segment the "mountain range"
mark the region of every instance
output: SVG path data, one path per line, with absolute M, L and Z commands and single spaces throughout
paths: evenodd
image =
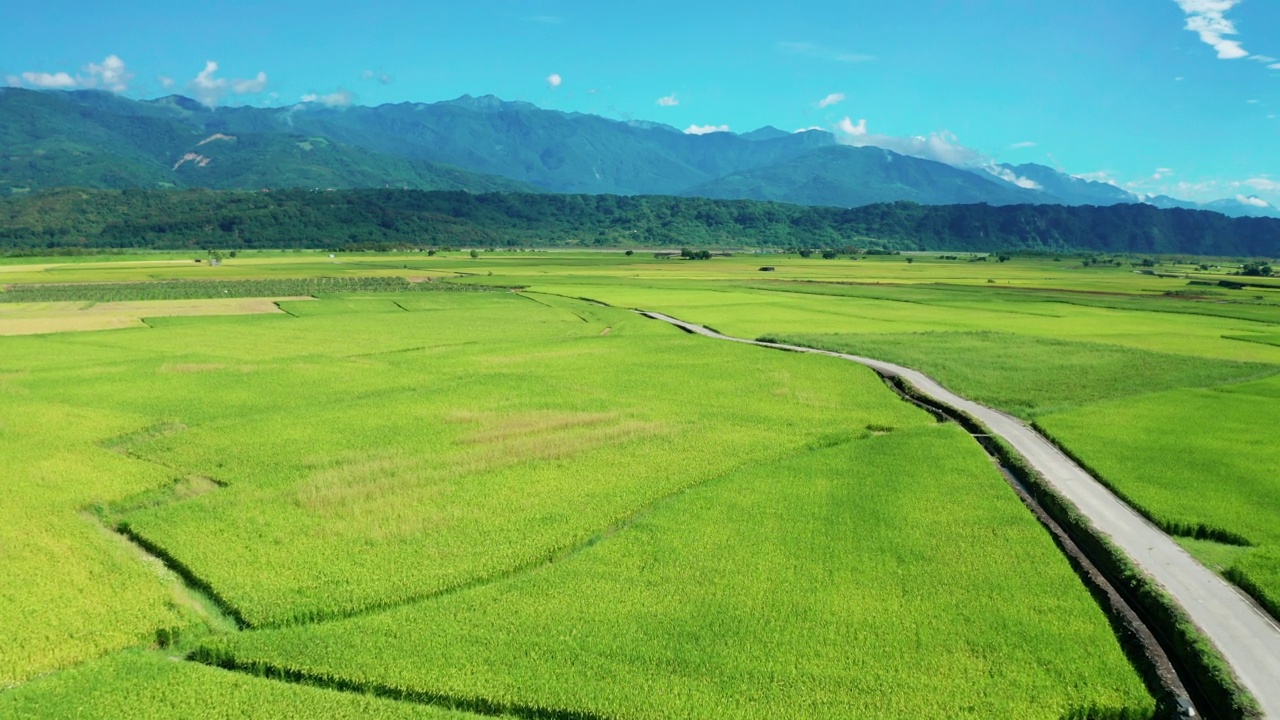
M 658 123 L 616 121 L 593 115 L 546 110 L 528 103 L 467 96 L 446 102 L 337 107 L 306 103 L 286 108 L 207 107 L 182 95 L 139 101 L 100 91 L 37 91 L 3 87 L 0 102 L 0 196 L 53 187 L 126 188 L 203 187 L 216 189 L 401 187 L 428 190 L 648 195 L 767 200 L 806 205 L 849 207 L 904 200 L 930 205 L 985 203 L 993 205 L 1052 204 L 1078 206 L 1146 203 L 1164 208 L 1207 209 L 1233 216 L 1280 216 L 1280 211 L 1254 198 L 1199 205 L 1166 197 L 1141 198 L 1111 184 L 1083 180 L 1039 164 L 956 167 L 879 148 L 842 145 L 834 133 L 819 130 L 791 133 L 769 127 L 743 134 L 724 132 L 695 135 Z

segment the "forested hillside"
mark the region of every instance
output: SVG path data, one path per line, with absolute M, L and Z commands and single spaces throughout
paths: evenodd
M 687 134 L 667 125 L 556 111 L 493 97 L 461 97 L 453 101 L 333 108 L 317 102 L 274 108 L 246 106 L 208 107 L 181 95 L 140 101 L 101 91 L 40 91 L 0 87 L 0 197 L 59 187 L 114 189 L 210 188 L 222 190 L 396 188 L 448 191 L 663 195 L 770 201 L 843 208 L 900 201 L 934 205 L 986 203 L 993 205 L 1061 204 L 1106 206 L 1144 202 L 1162 207 L 1215 210 L 1231 216 L 1276 216 L 1280 211 L 1257 198 L 1227 199 L 1203 206 L 1170 198 L 1145 199 L 1106 183 L 1087 181 L 1042 165 L 996 166 L 968 163 L 954 166 L 881 148 L 841 145 L 835 133 L 816 129 L 792 134 L 768 127 L 749 133 Z
M 489 194 L 387 190 L 237 192 L 197 190 L 168 191 L 71 189 L 44 192 L 0 201 L 0 246 L 10 251 L 58 248 L 334 248 L 390 246 L 595 246 L 846 247 L 973 251 L 1022 250 L 1127 252 L 1269 257 L 1280 255 L 1280 219 L 1230 218 L 1217 213 L 1136 205 L 1106 207 L 1035 205 L 996 207 L 985 205 L 927 206 L 903 202 L 849 209 L 809 207 L 768 202 L 653 196 Z

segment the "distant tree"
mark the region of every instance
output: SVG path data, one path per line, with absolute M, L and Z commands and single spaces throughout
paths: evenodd
M 691 250 L 687 248 L 682 248 L 680 252 L 680 256 L 685 259 L 696 260 L 709 260 L 712 256 L 709 250 Z
M 479 257 L 479 253 L 476 249 L 472 249 L 469 254 L 471 258 L 475 259 Z
M 634 255 L 634 251 L 629 249 L 625 251 L 625 256 L 630 257 Z
M 1012 259 L 1010 255 L 1006 254 L 999 254 L 997 258 L 1000 263 L 1004 263 L 1009 261 Z
M 799 255 L 803 258 L 808 258 L 812 256 L 812 250 L 808 249 L 799 249 Z
M 915 259 L 915 258 L 911 256 L 907 256 L 905 259 L 908 264 L 910 264 L 914 263 Z
M 821 254 L 823 259 L 835 259 L 838 257 L 838 253 L 834 250 L 829 249 L 827 250 L 823 250 Z
M 1240 273 L 1242 276 L 1259 277 L 1270 277 L 1274 275 L 1274 270 L 1271 265 L 1260 261 L 1245 263 Z

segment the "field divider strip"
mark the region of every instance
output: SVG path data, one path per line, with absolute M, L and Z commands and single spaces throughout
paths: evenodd
M 1218 718 L 1280 717 L 1280 626 L 1247 596 L 1198 563 L 1170 537 L 1135 511 L 1028 425 L 1010 415 L 957 396 L 919 371 L 872 358 L 769 341 L 737 338 L 657 312 L 632 309 L 640 315 L 672 325 L 688 333 L 714 339 L 797 353 L 817 354 L 858 363 L 952 411 L 974 434 L 990 435 L 1005 465 L 1023 475 L 1022 479 L 1051 516 L 1067 529 L 1075 542 L 1118 589 L 1122 588 L 1155 636 L 1165 641 L 1167 654 L 1190 672 L 1188 679 Z
M 460 696 L 369 681 L 358 680 L 259 661 L 244 661 L 200 647 L 188 659 L 208 666 L 270 680 L 409 703 L 465 712 L 488 717 L 514 717 L 523 720 L 612 720 L 609 716 L 593 712 L 498 701 L 478 696 Z
M 155 558 L 184 582 L 188 587 L 197 591 L 205 597 L 222 613 L 233 621 L 238 629 L 242 630 L 250 627 L 240 610 L 228 601 L 208 582 L 194 573 L 188 566 L 168 552 L 165 548 L 147 538 L 136 531 L 126 522 L 120 522 L 114 528 L 116 533 L 149 555 Z

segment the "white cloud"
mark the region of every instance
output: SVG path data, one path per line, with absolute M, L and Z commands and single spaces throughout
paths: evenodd
M 846 99 L 846 95 L 842 93 L 832 93 L 827 96 L 818 102 L 818 106 L 821 110 L 838 104 L 842 102 Z
M 1010 169 L 1005 167 L 999 166 L 993 162 L 983 166 L 983 170 L 994 176 L 999 178 L 1004 181 L 1025 189 L 1038 190 L 1043 189 L 1040 184 L 1030 179 L 1019 176 Z
M 1233 36 L 1238 34 L 1233 22 L 1226 18 L 1226 13 L 1239 4 L 1240 0 L 1175 0 L 1187 16 L 1185 29 L 1197 33 L 1202 41 L 1215 49 L 1220 59 L 1239 59 L 1249 57 L 1250 53 L 1244 49 L 1239 41 L 1228 39 L 1224 36 Z
M 369 70 L 364 70 L 361 74 L 361 79 L 367 81 L 376 81 L 383 85 L 387 85 L 391 83 L 392 79 L 390 75 L 384 72 Z
M 1251 178 L 1240 183 L 1257 191 L 1275 193 L 1280 193 L 1280 182 L 1276 181 L 1264 176 L 1264 177 Z
M 101 64 L 90 63 L 82 69 L 88 74 L 77 79 L 81 86 L 88 87 L 101 87 L 110 91 L 118 93 L 126 91 L 130 80 L 135 76 L 128 71 L 124 62 L 119 56 L 113 54 L 106 57 Z
M 842 144 L 860 147 L 865 146 L 878 147 L 904 155 L 931 160 L 958 167 L 973 168 L 987 164 L 988 159 L 977 151 L 959 144 L 955 135 L 945 130 L 922 136 L 900 137 L 869 133 L 865 118 L 855 124 L 847 116 L 837 124 L 837 140 Z
M 1260 101 L 1256 99 L 1250 99 L 1246 101 L 1246 104 L 1255 105 L 1260 104 Z
M 1114 174 L 1110 171 L 1103 170 L 1094 172 L 1075 174 L 1072 177 L 1090 182 L 1099 182 L 1119 187 L 1119 183 L 1116 180 Z
M 215 77 L 220 65 L 217 62 L 209 60 L 202 71 L 186 85 L 196 100 L 210 107 L 218 105 L 228 92 L 237 95 L 259 94 L 267 88 L 268 80 L 266 73 L 261 71 L 252 79 L 228 79 Z
M 684 131 L 685 134 L 694 135 L 703 135 L 721 132 L 729 132 L 731 128 L 727 125 L 701 125 L 692 125 Z
M 89 63 L 82 68 L 82 74 L 78 74 L 74 77 L 66 72 L 24 72 L 19 75 L 5 75 L 5 82 L 12 86 L 26 86 L 44 89 L 99 88 L 119 93 L 127 91 L 129 82 L 135 75 L 127 70 L 123 60 L 118 55 L 109 55 L 100 63 Z
M 166 89 L 172 88 L 175 84 L 175 80 L 173 78 L 165 76 L 158 76 L 157 79 L 161 86 Z
M 64 89 L 76 87 L 77 81 L 66 72 L 49 73 L 45 72 L 23 72 L 20 77 L 22 82 L 31 87 L 51 89 Z
M 810 127 L 800 128 L 794 131 L 794 134 L 796 134 L 814 131 L 824 131 L 827 129 L 817 126 L 808 126 Z
M 255 78 L 251 79 L 240 79 L 232 81 L 231 89 L 233 93 L 241 95 L 254 94 L 262 93 L 265 89 L 268 83 L 268 79 L 265 72 L 259 72 Z
M 856 126 L 849 117 L 845 117 L 837 124 L 837 128 L 843 133 L 852 137 L 861 137 L 867 135 L 867 121 L 862 118 Z
M 561 75 L 557 73 L 553 73 L 545 78 L 545 81 L 549 87 L 553 90 L 560 87 L 563 83 L 563 79 Z
M 1269 208 L 1272 206 L 1268 202 L 1256 196 L 1248 196 L 1241 194 L 1236 196 L 1237 201 L 1243 204 L 1255 207 L 1264 208 Z
M 1127 189 L 1136 193 L 1141 193 L 1148 189 L 1165 185 L 1171 176 L 1176 174 L 1172 168 L 1161 167 L 1155 169 L 1153 173 L 1147 177 L 1127 182 L 1124 184 Z M 1105 180 L 1111 184 L 1118 185 L 1114 180 Z
M 776 44 L 778 49 L 789 54 L 843 63 L 857 63 L 875 60 L 874 56 L 834 49 L 820 44 L 809 42 L 781 42 Z
M 317 103 L 329 107 L 346 107 L 351 105 L 354 101 L 354 94 L 347 90 L 343 89 L 339 89 L 332 93 L 324 95 L 313 93 L 306 94 L 301 97 L 302 103 Z
M 1248 57 L 1250 60 L 1264 64 L 1273 63 L 1277 62 L 1277 58 L 1259 54 Z
M 1278 63 L 1274 64 L 1268 65 L 1268 68 L 1271 69 L 1280 70 L 1280 63 Z
M 1009 149 L 1016 150 L 1034 148 L 1038 146 L 1038 143 L 1033 141 L 1025 141 L 1021 142 L 1015 143 L 1009 146 Z
M 214 107 L 219 103 L 226 92 L 227 80 L 213 77 L 220 67 L 217 62 L 209 60 L 202 71 L 198 73 L 194 79 L 188 83 L 188 87 L 196 99 L 207 106 Z
M 1154 180 L 1155 176 L 1127 184 L 1129 188 L 1142 187 L 1144 196 L 1164 195 L 1200 203 L 1204 203 L 1227 198 L 1239 200 L 1241 196 L 1256 199 L 1249 204 L 1257 205 L 1256 198 L 1266 202 L 1272 207 L 1280 206 L 1280 181 L 1265 175 L 1239 180 L 1212 178 L 1203 178 L 1193 181 L 1183 179 L 1174 183 L 1167 172 L 1162 175 L 1162 180 Z
M 676 94 L 673 94 L 660 98 L 656 102 L 657 105 L 664 107 L 674 107 L 680 104 Z

